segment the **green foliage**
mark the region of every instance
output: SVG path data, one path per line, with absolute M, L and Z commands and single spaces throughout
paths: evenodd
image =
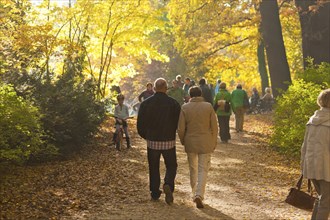
M 300 151 L 301 145 L 303 141 L 305 129 L 306 124 L 309 118 L 318 108 L 316 101 L 319 94 L 322 89 L 321 85 L 311 82 L 306 82 L 300 79 L 300 80 L 293 81 L 293 83 L 289 88 L 283 95 L 277 99 L 277 104 L 274 117 L 275 121 L 274 128 L 274 132 L 271 138 L 271 144 L 279 148 L 279 150 L 289 155 L 298 156 L 300 155 Z
M 12 86 L 0 85 L 0 161 L 7 160 L 22 163 L 32 158 L 38 158 L 56 154 L 56 150 L 53 146 L 46 143 L 45 140 L 46 136 L 43 131 L 38 109 L 17 95 Z
M 53 143 L 59 148 L 62 153 L 69 152 L 80 149 L 83 145 L 97 129 L 99 125 L 102 121 L 105 114 L 104 105 L 95 99 L 96 87 L 92 80 L 85 81 L 81 73 L 83 66 L 83 56 L 78 56 L 73 60 L 68 59 L 66 62 L 65 72 L 55 84 L 46 83 L 38 86 L 37 90 L 34 95 L 41 107 L 44 116 L 42 120 L 47 133 L 53 138 Z
M 312 60 L 309 60 L 308 62 L 309 64 L 305 71 L 297 74 L 298 78 L 300 78 L 307 82 L 313 82 L 317 84 L 321 85 L 325 88 L 329 88 L 330 86 L 330 74 L 329 76 L 330 70 L 330 64 L 325 62 L 320 64 L 321 65 L 316 65 L 316 66 L 312 64 Z

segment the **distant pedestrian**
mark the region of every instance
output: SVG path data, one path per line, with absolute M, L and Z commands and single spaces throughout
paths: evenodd
M 183 88 L 184 82 L 183 83 L 181 75 L 177 75 L 176 78 L 177 83 L 178 87 Z
M 201 89 L 196 86 L 189 89 L 189 93 L 191 98 L 189 102 L 183 105 L 180 115 L 178 129 L 178 134 L 182 145 L 184 145 L 189 164 L 190 176 L 190 182 L 193 196 L 193 200 L 196 204 L 197 208 L 204 208 L 203 201 L 205 192 L 205 188 L 207 180 L 208 171 L 210 167 L 211 157 L 211 153 L 214 151 L 217 144 L 218 128 L 216 115 L 211 104 L 203 100 Z
M 177 101 L 166 94 L 167 88 L 167 84 L 166 80 L 162 78 L 158 78 L 154 84 L 155 94 L 142 102 L 138 113 L 137 124 L 137 129 L 140 136 L 147 141 L 147 153 L 149 169 L 149 186 L 152 200 L 158 200 L 162 192 L 160 189 L 160 157 L 163 156 L 165 164 L 166 170 L 163 187 L 165 195 L 165 200 L 167 204 L 173 204 L 173 194 L 175 186 L 175 180 L 177 169 L 176 144 L 176 133 L 181 107 Z
M 183 90 L 182 87 L 181 85 L 181 87 L 179 86 L 177 81 L 175 80 L 173 80 L 172 83 L 172 87 L 167 90 L 167 92 L 168 96 L 169 96 L 175 99 L 180 105 L 180 106 L 184 103 L 184 99 L 185 95 Z
M 217 94 L 219 91 L 219 87 L 220 89 L 219 85 L 220 86 L 221 81 L 222 80 L 218 79 L 214 90 L 214 94 Z
M 214 102 L 216 113 L 218 117 L 219 128 L 220 132 L 220 138 L 223 143 L 228 143 L 228 140 L 231 139 L 229 123 L 231 114 L 231 109 L 230 105 L 231 101 L 231 94 L 227 91 L 226 87 L 226 83 L 222 82 L 220 84 L 220 88 L 219 92 L 215 95 Z M 226 109 L 226 101 L 229 107 L 230 108 Z M 225 106 L 222 108 L 223 104 Z
M 329 218 L 330 208 L 330 89 L 326 89 L 320 93 L 317 99 L 317 102 L 320 107 L 309 120 L 307 124 L 304 140 L 301 150 L 301 166 L 303 177 L 311 180 L 319 196 L 319 198 L 314 205 L 312 216 L 311 220 L 326 220 Z
M 212 93 L 209 87 L 206 83 L 206 79 L 202 78 L 199 82 L 199 85 L 202 91 L 202 95 L 205 101 L 210 103 L 211 105 L 213 104 L 213 100 Z
M 185 102 L 188 102 L 190 98 L 189 93 L 189 89 L 191 86 L 191 79 L 188 77 L 186 77 L 184 83 L 183 87 L 184 93 L 184 98 Z
M 142 102 L 143 101 L 154 94 L 153 87 L 152 83 L 150 82 L 149 81 L 146 85 L 146 90 L 143 91 L 143 93 L 142 91 L 138 97 L 139 102 Z
M 250 108 L 251 112 L 254 112 L 256 108 L 258 103 L 259 103 L 260 98 L 258 90 L 254 87 L 252 89 L 252 94 L 250 98 Z
M 138 97 L 138 102 L 134 104 L 133 105 L 133 110 L 137 112 L 139 109 L 141 102 L 143 101 L 154 94 L 153 86 L 151 82 L 148 82 L 146 85 L 146 90 L 142 91 Z
M 247 100 L 247 95 L 246 91 L 242 89 L 242 85 L 241 84 L 237 84 L 236 89 L 232 92 L 231 97 L 232 109 L 235 115 L 235 128 L 237 132 L 242 132 L 243 130 L 244 119 L 244 115 L 246 110 L 244 106 L 244 101 L 245 97 Z
M 120 143 L 116 143 L 115 141 L 117 137 L 119 130 L 122 124 L 125 135 L 127 145 L 127 149 L 131 148 L 130 139 L 130 137 L 128 131 L 128 125 L 127 120 L 129 117 L 129 111 L 128 107 L 124 102 L 125 97 L 121 94 L 120 93 L 117 97 L 118 105 L 115 106 L 115 108 L 114 115 L 116 120 L 115 124 L 116 130 L 113 136 L 113 143 L 117 144 L 116 145 L 116 149 L 119 151 L 120 151 Z
M 272 106 L 274 102 L 274 99 L 272 94 L 271 93 L 271 88 L 267 87 L 265 89 L 265 94 L 261 99 L 260 97 L 261 103 L 261 108 L 265 111 L 272 111 Z

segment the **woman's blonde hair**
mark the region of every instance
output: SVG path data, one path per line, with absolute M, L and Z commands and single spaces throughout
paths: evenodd
M 317 99 L 317 104 L 321 107 L 330 108 L 330 90 L 329 88 L 327 89 L 322 91 L 319 95 Z

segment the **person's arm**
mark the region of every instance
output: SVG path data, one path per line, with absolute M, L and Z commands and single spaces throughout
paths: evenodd
M 144 139 L 146 139 L 146 121 L 147 119 L 145 115 L 145 106 L 144 102 L 142 103 L 141 104 L 138 112 L 137 123 L 137 130 L 139 135 Z
M 142 102 L 143 101 L 142 98 L 144 94 L 144 90 L 138 97 L 139 102 Z
M 118 118 L 119 116 L 119 108 L 117 104 L 115 107 L 114 114 L 115 118 Z
M 211 112 L 210 121 L 211 123 L 210 124 L 211 126 L 212 138 L 214 142 L 214 150 L 217 144 L 217 137 L 219 132 L 218 123 L 217 117 L 215 113 L 212 108 Z
M 303 143 L 301 149 L 301 160 L 300 167 L 301 165 L 301 170 L 303 173 L 303 169 L 305 161 L 305 157 L 307 148 L 307 144 L 308 130 L 308 126 L 306 126 L 306 129 Z
M 184 110 L 181 110 L 179 118 L 178 127 L 178 134 L 181 144 L 184 145 L 184 139 L 186 131 L 186 126 L 185 115 L 183 111 Z

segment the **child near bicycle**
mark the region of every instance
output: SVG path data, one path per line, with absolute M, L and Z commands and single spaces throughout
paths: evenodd
M 115 125 L 116 129 L 115 133 L 113 137 L 113 141 L 116 145 L 116 149 L 119 150 L 120 150 L 120 148 L 119 144 L 116 143 L 116 139 L 122 124 L 123 128 L 125 135 L 127 144 L 127 148 L 129 148 L 131 147 L 130 142 L 130 138 L 128 132 L 128 128 L 127 121 L 126 121 L 129 117 L 129 111 L 128 106 L 124 104 L 124 99 L 125 99 L 124 95 L 120 94 L 117 97 L 118 105 L 116 105 L 115 109 L 114 114 L 116 121 Z

